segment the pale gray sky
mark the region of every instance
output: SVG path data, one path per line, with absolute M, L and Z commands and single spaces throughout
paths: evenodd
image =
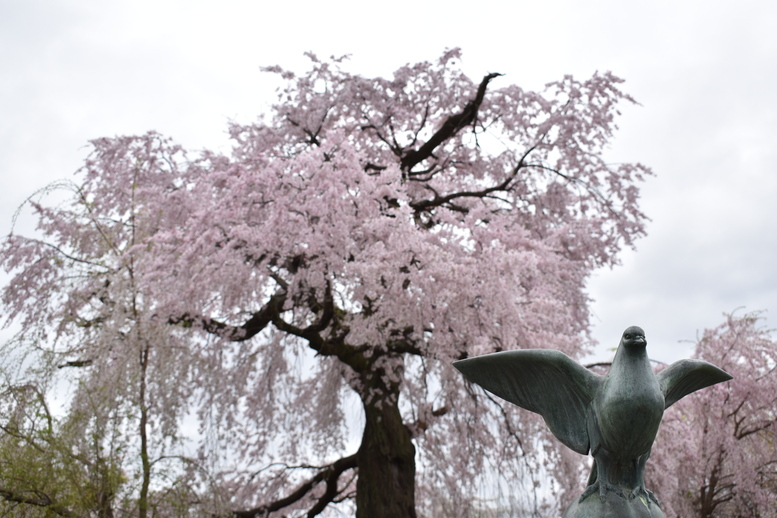
M 492 71 L 506 73 L 504 80 L 532 89 L 571 73 L 581 78 L 608 69 L 627 80 L 625 87 L 643 106 L 626 109 L 610 155 L 613 161 L 640 161 L 652 167 L 657 175 L 644 185 L 642 207 L 653 220 L 635 252 L 624 253 L 622 267 L 596 273 L 590 284 L 594 314 L 594 336 L 602 343 L 595 357 L 606 360 L 624 328 L 633 323 L 646 328 L 651 357 L 668 362 L 689 355 L 697 331 L 720 323 L 722 313 L 737 309 L 777 311 L 777 233 L 772 229 L 777 213 L 777 106 L 773 96 L 777 67 L 777 4 L 760 1 L 658 1 L 648 2 L 598 1 L 394 1 L 381 4 L 339 0 L 286 2 L 143 0 L 119 3 L 102 0 L 0 0 L 0 231 L 7 232 L 14 209 L 35 190 L 56 179 L 69 177 L 82 161 L 85 143 L 91 138 L 158 130 L 190 148 L 225 148 L 227 120 L 250 121 L 273 99 L 272 85 L 258 67 L 275 64 L 302 70 L 307 49 L 322 56 L 352 54 L 350 69 L 365 75 L 388 74 L 403 63 L 436 59 L 446 47 L 463 47 L 465 68 L 474 79 Z

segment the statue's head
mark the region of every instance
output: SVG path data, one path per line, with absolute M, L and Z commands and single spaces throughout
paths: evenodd
M 622 336 L 621 343 L 624 346 L 630 349 L 635 348 L 642 348 L 646 347 L 647 343 L 643 329 L 637 326 L 631 326 L 625 330 Z

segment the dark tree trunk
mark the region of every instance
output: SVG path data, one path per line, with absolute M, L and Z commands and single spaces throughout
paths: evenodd
M 371 391 L 372 396 L 362 395 L 366 420 L 361 446 L 357 454 L 358 472 L 356 503 L 357 507 L 356 518 L 415 518 L 415 448 L 412 442 L 410 430 L 403 423 L 398 406 L 399 386 L 392 383 L 389 388 L 380 383 L 381 387 Z M 380 378 L 380 374 L 373 373 L 373 379 Z

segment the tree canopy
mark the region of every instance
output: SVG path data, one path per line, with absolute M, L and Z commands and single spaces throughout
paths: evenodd
M 301 76 L 276 66 L 267 69 L 283 82 L 273 109 L 251 125 L 231 124 L 232 153 L 188 152 L 158 133 L 93 140 L 91 153 L 74 181 L 58 184 L 70 193 L 65 203 L 47 204 L 43 195 L 29 199 L 39 225 L 35 236 L 8 235 L 0 250 L 1 266 L 13 276 L 1 294 L 6 319 L 22 329 L 5 353 L 16 365 L 5 370 L 2 456 L 29 455 L 37 469 L 61 475 L 63 483 L 31 473 L 0 472 L 0 494 L 6 501 L 66 516 L 112 515 L 172 516 L 196 513 L 248 517 L 272 515 L 315 516 L 330 508 L 355 509 L 357 517 L 471 516 L 477 478 L 488 468 L 515 477 L 532 470 L 576 474 L 580 467 L 542 438 L 542 423 L 475 392 L 450 365 L 453 360 L 497 350 L 538 347 L 558 349 L 574 357 L 586 350 L 589 310 L 584 281 L 595 268 L 616 264 L 619 251 L 644 234 L 645 217 L 638 208 L 639 184 L 651 171 L 641 164 L 609 164 L 604 157 L 621 103 L 633 102 L 610 72 L 582 80 L 567 76 L 538 92 L 526 91 L 493 72 L 474 82 L 459 69 L 460 52 L 454 48 L 435 62 L 403 66 L 390 78 L 366 78 L 346 71 L 343 59 L 321 60 L 310 54 L 311 68 Z M 61 412 L 50 411 L 53 396 Z

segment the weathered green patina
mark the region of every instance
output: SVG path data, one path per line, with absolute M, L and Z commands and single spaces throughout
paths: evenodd
M 656 498 L 644 485 L 644 471 L 664 410 L 686 395 L 703 388 L 731 379 L 729 374 L 709 363 L 698 360 L 680 360 L 655 375 L 647 355 L 645 333 L 640 327 L 632 326 L 625 330 L 608 375 L 601 376 L 585 368 L 559 351 L 539 349 L 500 352 L 463 360 L 453 363 L 466 378 L 505 400 L 542 415 L 551 432 L 564 444 L 580 454 L 592 454 L 594 462 L 588 485 L 583 494 L 565 511 L 564 518 L 655 518 L 664 516 Z

